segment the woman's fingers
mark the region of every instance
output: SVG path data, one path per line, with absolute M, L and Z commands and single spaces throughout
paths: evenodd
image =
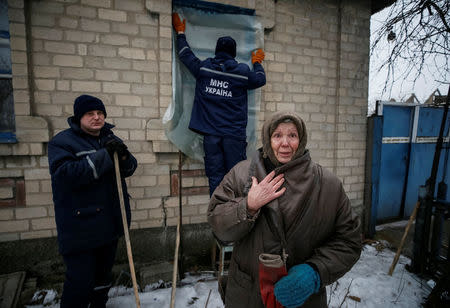
M 277 191 L 281 186 L 284 182 L 285 181 L 284 178 L 280 178 L 273 186 L 274 191 Z
M 275 171 L 271 171 L 260 183 L 260 184 L 267 183 L 276 183 L 281 180 L 284 176 L 284 174 L 280 174 L 276 176 L 275 175 Z
M 268 203 L 277 198 L 281 196 L 285 192 L 286 188 L 284 187 L 278 191 L 275 191 L 273 192 L 269 195 L 266 203 Z
M 286 189 L 284 186 L 283 188 L 278 191 L 274 193 L 274 198 L 272 200 L 277 198 L 284 194 L 284 193 Z
M 271 193 L 277 191 L 281 186 L 284 182 L 284 174 L 280 174 L 276 176 L 274 171 L 272 171 L 258 184 L 260 188 L 269 193 Z M 252 177 L 253 183 L 252 187 L 253 186 L 255 186 L 255 181 L 254 177 Z
M 270 183 L 276 184 L 277 183 L 281 180 L 284 179 L 284 174 L 280 174 L 278 175 L 271 180 Z
M 273 191 L 273 192 L 278 190 L 284 182 L 284 174 L 280 174 L 275 177 L 272 177 L 275 175 L 271 173 L 263 180 L 269 179 L 269 175 L 270 176 L 273 178 L 264 184 L 262 180 L 260 184 L 263 184 L 267 190 L 268 189 L 269 191 Z
M 264 183 L 268 183 L 273 179 L 275 175 L 275 171 L 273 171 L 269 173 L 260 183 L 261 185 L 264 181 Z
M 282 179 L 283 177 L 284 179 L 284 174 L 280 174 L 275 177 L 271 177 L 273 178 L 267 182 L 269 183 L 276 183 Z

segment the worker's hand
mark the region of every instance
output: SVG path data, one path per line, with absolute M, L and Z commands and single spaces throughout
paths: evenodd
M 106 141 L 105 146 L 104 146 L 113 161 L 113 158 L 114 152 L 117 152 L 119 160 L 124 160 L 128 157 L 129 153 L 125 144 L 117 139 L 113 138 L 110 138 L 110 139 Z
M 185 18 L 182 22 L 178 13 L 173 13 L 172 16 L 172 24 L 177 34 L 184 33 L 185 31 L 186 24 L 186 20 Z
M 280 174 L 275 177 L 275 171 L 271 171 L 259 184 L 255 177 L 252 177 L 252 185 L 249 191 L 247 198 L 247 210 L 250 215 L 255 215 L 260 208 L 271 201 L 281 196 L 285 192 L 286 188 L 284 187 L 280 189 L 281 186 L 284 182 L 284 175 Z
M 261 49 L 257 49 L 256 52 L 252 52 L 252 64 L 256 63 L 256 62 L 260 63 L 264 60 L 265 56 L 265 55 L 264 51 L 260 48 Z

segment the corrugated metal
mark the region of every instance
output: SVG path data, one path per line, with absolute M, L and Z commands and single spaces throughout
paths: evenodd
M 371 173 L 371 202 L 370 209 L 371 215 L 370 224 L 378 223 L 395 218 L 409 217 L 418 198 L 419 186 L 424 184 L 430 176 L 436 145 L 443 114 L 443 107 L 385 102 L 378 102 L 377 109 L 377 114 L 369 119 L 373 125 L 371 144 L 367 144 L 372 157 L 370 169 Z M 447 172 L 444 176 L 444 167 L 449 161 L 445 158 L 449 155 L 448 144 L 450 115 L 447 119 L 447 126 L 445 130 L 444 148 L 441 154 L 437 182 L 445 181 L 448 185 L 449 176 Z M 450 191 L 448 191 L 445 200 L 450 200 Z

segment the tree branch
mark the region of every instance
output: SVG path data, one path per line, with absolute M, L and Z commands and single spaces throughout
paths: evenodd
M 433 6 L 433 7 L 437 12 L 440 18 L 446 29 L 446 31 L 450 33 L 450 28 L 445 19 L 445 15 L 442 11 L 439 6 L 438 6 L 432 1 L 427 1 L 427 5 L 429 6 Z M 431 13 L 430 14 L 431 16 Z

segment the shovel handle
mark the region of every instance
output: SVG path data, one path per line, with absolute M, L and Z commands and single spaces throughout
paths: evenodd
M 124 230 L 124 234 L 126 245 L 128 258 L 134 291 L 136 302 L 136 308 L 140 308 L 140 301 L 137 286 L 134 264 L 132 255 L 130 239 L 129 235 L 127 219 L 124 201 L 120 172 L 118 156 L 118 152 L 114 152 L 113 156 L 114 158 L 115 173 L 116 175 L 117 187 L 119 195 L 120 204 L 122 220 Z
M 392 274 L 399 259 L 401 251 L 404 245 L 407 235 L 412 224 L 416 216 L 418 209 L 420 205 L 420 202 L 418 201 L 415 206 L 413 212 L 410 217 L 399 246 L 398 248 L 395 256 L 389 270 L 388 275 L 392 276 Z

